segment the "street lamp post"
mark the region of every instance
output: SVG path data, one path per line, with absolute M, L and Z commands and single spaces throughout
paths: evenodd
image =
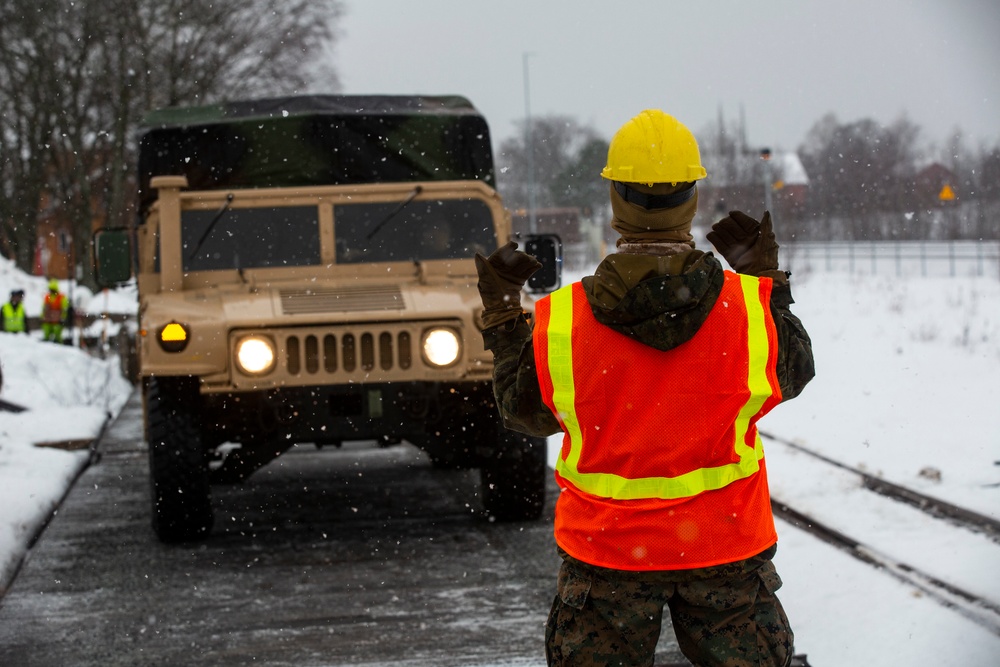
M 529 230 L 532 235 L 537 232 L 536 213 L 534 166 L 532 132 L 532 123 L 530 107 L 529 60 L 531 53 L 525 52 L 523 56 L 523 68 L 525 111 L 525 147 L 527 159 L 527 182 L 529 225 Z

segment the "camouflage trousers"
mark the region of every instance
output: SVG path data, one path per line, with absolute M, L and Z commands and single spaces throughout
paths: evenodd
M 683 571 L 629 572 L 590 566 L 561 553 L 564 559 L 558 578 L 558 589 L 546 626 L 546 653 L 549 666 L 565 667 L 652 667 L 661 627 L 663 608 L 667 606 L 681 652 L 696 666 L 742 667 L 747 666 L 787 666 L 793 655 L 793 635 L 782 607 L 775 593 L 782 584 L 771 560 L 775 546 L 756 556 L 727 565 Z

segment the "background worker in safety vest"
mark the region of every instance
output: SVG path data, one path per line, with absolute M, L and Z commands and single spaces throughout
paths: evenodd
M 0 317 L 0 325 L 3 331 L 14 333 L 28 333 L 29 329 L 26 315 L 23 303 L 24 291 L 20 289 L 16 289 L 11 292 L 9 302 L 2 305 L 2 317 Z
M 49 292 L 44 296 L 41 318 L 42 323 L 43 339 L 47 341 L 62 342 L 62 333 L 64 324 L 67 320 L 69 311 L 69 302 L 66 296 L 60 292 L 57 280 L 53 279 L 49 281 Z
M 788 310 L 792 301 L 787 275 L 778 270 L 777 247 L 767 212 L 759 222 L 737 211 L 717 223 L 708 237 L 736 272 L 725 270 L 713 255 L 695 249 L 690 230 L 699 197 L 695 182 L 706 176 L 695 139 L 686 127 L 660 110 L 646 110 L 625 124 L 612 139 L 603 177 L 609 180 L 614 229 L 621 235 L 615 253 L 606 257 L 593 274 L 538 301 L 532 325 L 527 324 L 520 303 L 520 289 L 539 263 L 510 243 L 487 258 L 477 254 L 485 346 L 495 354 L 494 389 L 506 426 L 535 436 L 565 432 L 555 476 L 562 490 L 556 506 L 555 537 L 563 560 L 546 629 L 546 651 L 549 665 L 651 665 L 666 604 L 681 650 L 695 665 L 789 665 L 794 638 L 775 591 L 782 585 L 771 561 L 777 540 L 770 508 L 764 456 L 755 422 L 778 402 L 797 396 L 814 374 L 811 341 L 798 319 Z

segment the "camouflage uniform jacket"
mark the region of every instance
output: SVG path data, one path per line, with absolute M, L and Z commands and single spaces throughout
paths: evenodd
M 611 328 L 659 350 L 669 350 L 689 340 L 697 331 L 714 305 L 723 285 L 723 268 L 713 254 L 693 250 L 668 256 L 626 254 L 612 254 L 605 258 L 592 276 L 583 278 L 582 283 L 596 319 Z M 525 317 L 483 331 L 485 347 L 494 353 L 494 392 L 505 424 L 508 428 L 528 434 L 542 436 L 553 434 L 561 430 L 557 420 L 542 400 L 536 370 L 531 328 Z M 811 342 L 800 321 L 788 309 L 793 302 L 789 285 L 775 283 L 771 297 L 771 310 L 778 334 L 777 376 L 784 401 L 796 397 L 815 374 Z

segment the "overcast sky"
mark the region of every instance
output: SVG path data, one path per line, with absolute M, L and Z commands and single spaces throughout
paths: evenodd
M 888 125 L 904 114 L 923 129 L 922 140 L 943 143 L 955 127 L 963 129 L 971 145 L 1000 143 L 1000 0 L 769 0 L 765 1 L 673 0 L 344 0 L 346 7 L 334 56 L 345 94 L 460 94 L 470 99 L 489 121 L 495 146 L 518 131 L 514 123 L 526 117 L 524 54 L 528 53 L 530 115 L 570 115 L 609 138 L 623 122 L 645 108 L 659 108 L 676 116 L 697 133 L 716 121 L 720 108 L 727 119 L 735 122 L 743 111 L 750 144 L 788 150 L 797 148 L 812 125 L 830 111 L 843 123 L 867 117 Z

